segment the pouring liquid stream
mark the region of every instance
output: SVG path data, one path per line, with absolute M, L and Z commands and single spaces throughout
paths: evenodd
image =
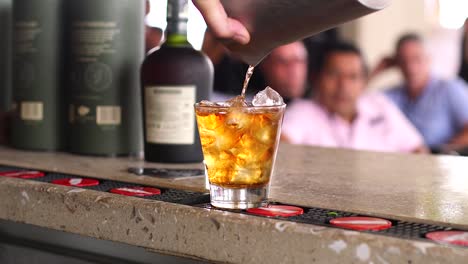
M 249 65 L 249 67 L 246 74 L 245 78 L 241 95 L 241 97 L 245 99 L 245 95 L 248 87 L 248 85 L 252 76 L 254 72 L 255 66 Z

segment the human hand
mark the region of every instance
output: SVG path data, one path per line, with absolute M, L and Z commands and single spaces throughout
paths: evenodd
M 375 68 L 374 68 L 370 74 L 369 79 L 371 79 L 383 72 L 396 66 L 396 61 L 394 57 L 387 56 L 387 57 L 382 58 Z
M 396 66 L 396 61 L 394 57 L 387 56 L 387 57 L 382 58 L 380 62 L 377 65 L 376 70 L 381 72 L 391 68 L 395 66 Z
M 424 146 L 420 146 L 413 150 L 412 153 L 417 154 L 426 154 L 430 153 L 430 151 L 427 147 L 423 145 Z
M 209 29 L 213 34 L 216 38 L 220 39 L 223 43 L 235 42 L 241 44 L 245 44 L 249 43 L 250 39 L 250 35 L 248 31 L 244 25 L 239 21 L 228 17 L 224 8 L 219 0 L 193 0 L 194 5 L 198 8 L 205 20 L 207 24 Z
M 463 29 L 464 29 L 465 34 L 468 34 L 468 18 L 467 18 L 464 23 Z

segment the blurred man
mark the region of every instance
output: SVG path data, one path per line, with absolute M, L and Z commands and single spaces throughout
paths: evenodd
M 269 54 L 259 66 L 266 84 L 274 89 L 284 98 L 286 103 L 289 103 L 292 99 L 301 98 L 304 94 L 306 86 L 307 76 L 307 68 L 308 58 L 307 51 L 302 42 L 295 42 L 290 44 L 278 47 Z
M 346 43 L 338 43 L 327 48 L 318 61 L 318 68 L 315 94 L 313 100 L 298 100 L 292 103 L 285 115 L 282 138 L 290 143 L 332 147 L 348 148 L 364 150 L 399 152 L 416 152 L 425 151 L 422 138 L 416 130 L 396 107 L 383 96 L 376 94 L 363 94 L 365 89 L 367 72 L 361 53 L 354 45 Z
M 426 144 L 432 149 L 436 151 L 445 150 L 456 150 L 468 146 L 468 88 L 462 80 L 443 80 L 435 76 L 430 73 L 430 60 L 421 37 L 415 34 L 408 34 L 401 37 L 396 46 L 396 54 L 393 60 L 387 59 L 381 64 L 380 68 L 377 72 L 396 65 L 400 70 L 404 79 L 403 83 L 386 91 L 386 95 L 395 103 L 420 132 L 425 140 Z

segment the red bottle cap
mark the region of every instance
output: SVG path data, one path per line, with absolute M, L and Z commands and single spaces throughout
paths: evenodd
M 94 186 L 99 185 L 99 181 L 94 179 L 82 178 L 64 178 L 66 179 L 61 179 L 53 180 L 52 183 L 60 185 L 68 186 L 83 187 Z
M 252 214 L 257 215 L 272 217 L 290 217 L 300 215 L 304 213 L 303 209 L 299 207 L 282 205 L 270 205 L 268 206 L 248 209 L 247 212 Z
M 369 217 L 344 217 L 342 218 L 336 218 L 331 220 L 330 223 L 331 224 L 338 227 L 355 230 L 362 231 L 366 231 L 370 230 L 375 231 L 384 230 L 389 228 L 392 226 L 392 222 L 384 219 Z
M 7 177 L 17 178 L 26 179 L 31 179 L 44 177 L 46 175 L 42 172 L 36 171 L 7 171 L 5 172 L 0 172 L 0 176 Z
M 110 190 L 111 194 L 112 193 L 129 196 L 144 197 L 150 196 L 159 195 L 161 194 L 161 190 L 156 188 L 146 187 L 124 187 L 122 188 L 115 188 Z
M 431 240 L 438 242 L 443 243 L 454 245 L 464 246 L 468 246 L 468 232 L 460 231 L 436 231 L 438 232 L 433 232 L 426 234 L 426 237 Z

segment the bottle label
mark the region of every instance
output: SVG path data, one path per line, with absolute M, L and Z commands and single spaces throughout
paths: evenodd
M 81 93 L 93 93 L 102 95 L 113 87 L 114 74 L 109 63 L 112 59 L 107 59 L 118 54 L 118 42 L 121 36 L 121 31 L 119 25 L 116 21 L 82 21 L 73 23 L 72 28 L 72 49 L 76 66 L 72 75 L 73 82 L 78 84 Z M 84 88 L 87 90 L 82 90 Z
M 14 42 L 15 40 L 15 50 L 16 54 L 34 54 L 38 53 L 38 49 L 36 43 L 39 37 L 43 30 L 39 21 L 35 20 L 29 20 L 27 21 L 24 20 L 20 21 L 16 21 L 14 29 L 15 31 Z
M 44 31 L 40 22 L 36 20 L 16 21 L 14 29 L 14 47 L 15 55 L 14 80 L 15 94 L 18 95 L 31 94 L 31 89 L 38 83 L 34 83 L 40 78 L 37 75 L 37 68 L 33 59 L 40 51 L 40 43 L 41 34 Z
M 120 125 L 121 123 L 121 107 L 119 106 L 97 106 L 96 109 L 96 121 L 97 125 Z
M 145 118 L 146 124 L 146 141 L 150 143 L 161 144 L 192 145 L 195 141 L 195 115 L 194 106 L 196 98 L 196 85 L 187 85 L 185 86 L 153 86 L 145 88 L 145 108 L 146 114 Z
M 21 102 L 20 111 L 20 115 L 22 120 L 29 121 L 42 121 L 44 117 L 43 113 L 44 111 L 42 102 Z

